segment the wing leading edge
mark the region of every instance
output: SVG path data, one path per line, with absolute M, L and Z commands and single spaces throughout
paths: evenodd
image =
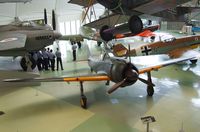
M 153 71 L 155 71 L 163 67 L 164 67 L 177 63 L 190 60 L 196 59 L 200 58 L 200 57 L 199 53 L 198 55 L 190 57 L 182 58 L 174 59 L 167 61 L 166 61 L 162 63 L 157 65 L 151 66 L 144 68 L 143 68 L 139 70 L 139 74 L 141 74 L 155 70 Z
M 108 76 L 104 75 L 96 75 L 94 76 L 90 75 L 92 76 L 88 76 L 72 77 L 60 77 L 44 78 L 28 78 L 20 79 L 22 78 L 8 79 L 2 80 L 5 82 L 64 82 L 62 81 L 67 82 L 76 82 L 91 81 L 106 81 L 111 79 Z

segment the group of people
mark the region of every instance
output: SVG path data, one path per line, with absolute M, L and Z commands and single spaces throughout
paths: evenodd
M 48 47 L 47 50 L 45 47 L 43 50 L 36 52 L 33 54 L 33 58 L 34 58 L 37 64 L 38 69 L 39 71 L 43 70 L 47 70 L 45 71 L 49 70 L 49 66 L 53 72 L 54 70 L 55 72 L 55 60 L 56 58 L 57 66 L 57 70 L 59 70 L 59 63 L 61 67 L 61 70 L 65 70 L 63 68 L 62 62 L 61 53 L 57 47 L 57 50 L 54 55 L 52 48 L 51 51 Z
M 57 64 L 56 67 L 57 65 L 56 69 L 57 68 L 56 70 L 59 70 L 59 64 L 61 68 L 61 70 L 64 70 L 63 67 L 61 55 L 61 52 L 60 52 L 58 47 L 57 50 L 54 54 L 53 51 L 53 50 L 49 48 L 43 48 L 45 49 L 32 53 L 32 55 L 33 57 L 36 62 L 37 66 L 39 71 L 46 70 L 46 71 L 49 70 L 50 67 L 52 71 L 55 71 L 55 60 Z M 73 62 L 74 61 L 76 61 L 76 51 L 77 47 L 80 48 L 81 48 L 81 43 L 79 42 L 71 41 L 72 47 Z

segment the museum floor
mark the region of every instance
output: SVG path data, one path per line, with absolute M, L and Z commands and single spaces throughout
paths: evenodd
M 163 68 L 158 71 L 152 72 L 153 80 L 155 87 L 155 95 L 151 98 L 146 96 L 146 87 L 143 83 L 139 82 L 131 86 L 118 90 L 111 95 L 107 95 L 106 92 L 109 86 L 105 86 L 105 82 L 84 82 L 85 93 L 88 99 L 88 109 L 85 110 L 80 107 L 79 98 L 80 94 L 79 83 L 54 82 L 37 84 L 28 83 L 0 85 L 0 111 L 6 113 L 0 116 L 0 132 L 69 132 L 67 131 L 76 132 L 144 132 L 147 126 L 143 124 L 140 118 L 144 116 L 150 115 L 155 117 L 156 122 L 150 124 L 150 129 L 154 132 L 179 132 L 182 128 L 186 132 L 199 132 L 200 126 L 200 61 L 198 61 L 197 65 L 193 66 L 186 63 L 182 64 L 178 64 Z M 90 71 L 86 61 L 71 62 L 71 51 L 66 54 L 69 56 L 65 62 L 64 60 L 64 71 L 45 71 L 41 72 L 41 77 L 48 77 L 66 75 L 66 76 L 75 75 L 90 74 Z M 98 54 L 101 50 L 95 45 L 89 47 L 93 51 L 91 52 Z M 84 56 L 86 51 L 83 46 L 83 48 L 77 51 L 78 57 Z M 1 76 L 8 75 L 6 72 L 1 72 Z M 114 84 L 110 82 L 110 87 Z M 145 78 L 145 75 L 141 76 Z

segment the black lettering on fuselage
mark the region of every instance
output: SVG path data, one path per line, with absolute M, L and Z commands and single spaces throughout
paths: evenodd
M 38 36 L 34 38 L 37 40 L 47 40 L 52 39 L 52 36 L 50 35 L 47 35 L 43 36 Z

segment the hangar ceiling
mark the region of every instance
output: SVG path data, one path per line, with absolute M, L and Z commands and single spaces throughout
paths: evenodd
M 82 7 L 77 5 L 66 3 L 70 0 L 32 0 L 31 2 L 21 3 L 0 3 L 0 25 L 9 23 L 13 21 L 15 16 L 19 17 L 22 20 L 28 20 L 39 19 L 43 18 L 43 12 L 44 8 L 46 8 L 48 13 L 48 19 L 50 19 L 51 15 L 51 10 L 54 9 L 57 15 L 58 20 L 61 21 L 65 21 L 69 20 L 80 19 L 82 14 Z M 94 5 L 99 7 L 97 8 L 95 8 L 97 15 L 100 15 L 103 11 L 104 9 L 105 8 L 100 5 Z M 14 0 L 12 1 L 16 1 L 18 0 Z M 5 0 L 1 0 L 3 1 Z

